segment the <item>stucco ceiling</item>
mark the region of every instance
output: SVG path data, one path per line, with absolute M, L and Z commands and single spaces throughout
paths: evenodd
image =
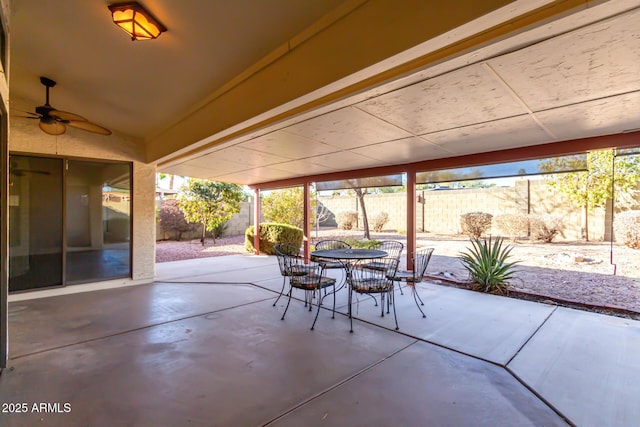
M 442 158 L 622 132 L 640 128 L 640 4 L 634 1 L 601 2 L 467 51 L 307 110 L 221 140 L 163 156 L 159 168 L 163 172 L 245 184 L 252 184 L 308 175 Z M 276 48 L 326 15 L 355 2 L 278 0 L 268 2 L 240 1 L 148 1 L 143 3 L 170 29 L 156 41 L 131 43 L 109 20 L 108 2 L 69 0 L 63 2 L 14 0 L 11 21 L 11 95 L 42 104 L 44 91 L 37 78 L 44 75 L 59 81 L 52 94 L 52 105 L 78 113 L 119 133 L 148 141 L 201 105 L 203 100 Z

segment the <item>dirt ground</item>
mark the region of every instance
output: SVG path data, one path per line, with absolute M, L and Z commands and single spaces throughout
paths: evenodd
M 518 261 L 517 272 L 510 284 L 514 296 L 525 297 L 532 295 L 529 299 L 554 301 L 570 305 L 575 302 L 579 308 L 636 318 L 640 318 L 640 251 L 607 242 L 580 242 L 532 243 L 525 240 L 512 243 L 511 261 Z M 442 283 L 463 285 L 469 278 L 457 256 L 471 244 L 465 236 L 440 236 L 429 233 L 417 233 L 417 247 L 432 246 L 435 250 L 427 271 L 431 279 Z M 177 242 L 170 241 L 158 242 L 156 246 L 156 262 L 161 262 L 244 253 L 244 236 L 232 236 L 216 239 L 215 244 L 208 239 L 204 247 L 199 241 Z M 362 237 L 362 231 L 345 231 L 332 228 L 312 232 L 312 244 L 320 240 L 330 238 Z M 372 239 L 406 241 L 406 236 L 390 233 L 372 233 Z

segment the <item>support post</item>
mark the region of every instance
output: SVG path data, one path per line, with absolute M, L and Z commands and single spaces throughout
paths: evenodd
M 413 268 L 411 261 L 413 255 L 416 249 L 416 174 L 415 170 L 407 170 L 406 210 L 407 216 L 406 220 L 407 240 L 406 251 L 407 249 L 406 259 L 407 269 L 411 270 Z
M 303 205 L 304 210 L 303 221 L 303 238 L 304 254 L 305 262 L 309 264 L 310 256 L 310 247 L 311 225 L 311 212 L 310 189 L 310 182 L 304 182 L 304 201 Z
M 8 127 L 7 112 L 3 105 L 0 109 L 0 174 L 1 178 L 0 187 L 0 374 L 4 368 L 6 368 L 9 355 L 8 314 L 8 286 L 9 278 L 8 273 L 9 265 L 8 234 L 8 222 L 9 164 L 8 141 L 7 143 Z
M 260 255 L 260 207 L 261 203 L 260 194 L 260 188 L 254 188 L 254 206 L 253 213 L 254 235 L 254 251 L 255 255 Z

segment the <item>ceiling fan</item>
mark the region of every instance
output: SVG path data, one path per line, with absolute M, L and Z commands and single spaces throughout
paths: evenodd
M 56 82 L 46 77 L 40 77 L 40 81 L 46 88 L 46 101 L 44 105 L 36 107 L 35 112 L 26 112 L 30 116 L 19 116 L 24 118 L 39 119 L 39 126 L 41 130 L 50 135 L 60 135 L 65 133 L 67 125 L 72 127 L 102 135 L 111 135 L 111 131 L 103 127 L 88 121 L 87 119 L 79 115 L 72 113 L 58 110 L 52 107 L 49 103 L 49 88 L 54 87 Z

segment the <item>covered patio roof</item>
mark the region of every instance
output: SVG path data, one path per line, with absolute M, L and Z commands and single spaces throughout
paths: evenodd
M 132 43 L 110 22 L 108 9 L 101 3 L 72 0 L 59 7 L 55 3 L 18 0 L 12 3 L 11 36 L 11 82 L 12 108 L 29 111 L 42 103 L 43 90 L 37 78 L 44 75 L 59 81 L 52 95 L 55 105 L 83 115 L 144 148 L 148 162 L 157 162 L 160 172 L 259 186 L 273 182 L 348 171 L 439 160 L 606 135 L 618 135 L 640 129 L 640 53 L 635 28 L 640 15 L 639 0 L 601 1 L 506 0 L 457 2 L 455 11 L 440 2 L 342 0 L 314 2 L 314 7 L 295 1 L 282 0 L 263 9 L 250 2 L 175 2 L 158 0 L 145 4 L 169 30 L 154 41 Z
M 330 179 L 347 171 L 360 170 L 355 175 L 365 176 L 376 172 L 370 169 L 391 166 L 390 170 L 409 170 L 437 168 L 442 164 L 466 165 L 483 161 L 488 162 L 566 153 L 567 147 L 591 149 L 600 147 L 602 140 L 588 138 L 606 135 L 623 135 L 640 129 L 640 48 L 636 39 L 635 24 L 640 18 L 638 5 L 605 2 L 582 10 L 546 17 L 533 23 L 524 19 L 525 11 L 506 27 L 490 19 L 505 20 L 505 10 L 462 26 L 357 73 L 359 81 L 350 76 L 197 144 L 192 148 L 162 158 L 159 167 L 164 171 L 181 175 L 195 174 L 209 179 L 247 184 L 262 188 L 287 183 Z M 638 133 L 632 138 L 608 139 L 609 147 L 640 144 Z M 582 140 L 564 145 L 556 142 Z M 529 12 L 540 18 L 541 11 Z M 527 149 L 504 153 L 517 148 Z

